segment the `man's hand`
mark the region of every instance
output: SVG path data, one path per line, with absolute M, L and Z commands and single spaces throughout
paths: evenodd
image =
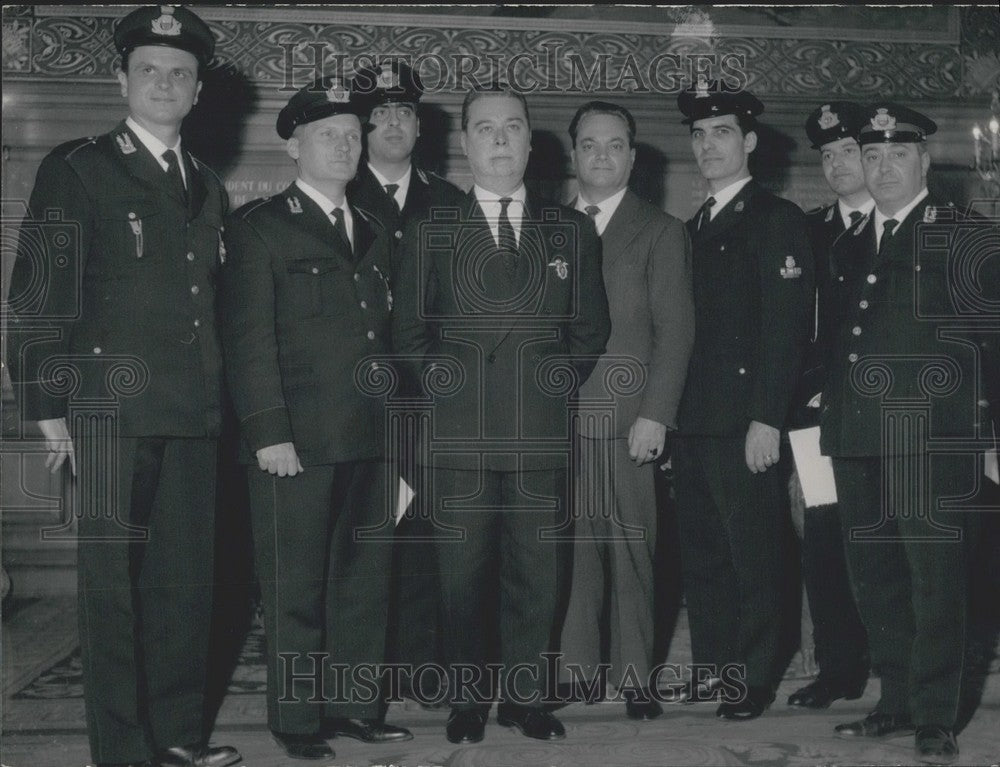
M 76 476 L 74 447 L 68 429 L 65 418 L 59 418 L 37 421 L 39 428 L 44 436 L 48 453 L 45 465 L 50 469 L 50 473 L 55 474 L 63 464 L 67 457 L 69 458 L 72 474 Z
M 752 421 L 748 429 L 745 445 L 745 457 L 748 468 L 754 473 L 762 472 L 778 462 L 780 455 L 780 434 L 779 430 L 757 421 Z
M 292 442 L 287 442 L 262 448 L 256 451 L 256 455 L 260 469 L 281 477 L 292 477 L 304 470 L 300 462 Z
M 660 456 L 663 452 L 666 429 L 665 425 L 655 421 L 638 416 L 629 431 L 628 441 L 630 458 L 639 466 L 654 460 Z

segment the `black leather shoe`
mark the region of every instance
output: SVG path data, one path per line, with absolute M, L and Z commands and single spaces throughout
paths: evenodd
M 387 724 L 379 719 L 332 718 L 324 730 L 334 737 L 348 737 L 368 743 L 376 743 L 397 742 L 411 740 L 413 737 L 411 732 L 404 728 Z
M 155 762 L 164 767 L 227 767 L 241 761 L 242 757 L 236 749 L 227 746 L 221 747 L 209 747 L 205 745 L 188 745 L 190 746 L 173 747 L 162 751 L 156 758 Z
M 479 709 L 452 709 L 446 727 L 446 734 L 448 741 L 455 744 L 475 743 L 483 741 L 487 712 Z
M 552 713 L 542 708 L 507 705 L 501 705 L 498 709 L 497 721 L 501 726 L 517 728 L 526 737 L 542 740 L 557 740 L 565 738 L 565 731 L 563 726 Z
M 289 758 L 313 760 L 334 758 L 335 754 L 324 738 L 317 734 L 293 734 L 276 732 L 272 731 L 272 736 L 275 740 L 284 750 Z
M 862 720 L 836 725 L 835 731 L 838 735 L 846 737 L 859 737 L 880 738 L 900 733 L 908 733 L 913 732 L 915 728 L 908 716 L 888 714 L 873 711 Z
M 923 763 L 935 765 L 944 765 L 951 764 L 958 756 L 959 750 L 955 736 L 952 730 L 943 726 L 935 725 L 923 725 L 916 728 L 915 745 L 915 755 L 917 760 Z
M 735 721 L 745 721 L 758 718 L 775 699 L 774 691 L 769 687 L 758 687 L 750 686 L 742 700 L 735 702 L 722 702 L 716 712 L 717 717 Z
M 825 709 L 834 701 L 842 698 L 849 700 L 860 698 L 864 691 L 867 679 L 860 684 L 848 684 L 841 682 L 829 681 L 820 678 L 794 692 L 788 698 L 787 705 L 815 709 Z
M 635 720 L 644 721 L 652 720 L 662 715 L 663 709 L 657 700 L 653 699 L 648 690 L 626 690 L 624 694 L 627 718 Z
M 673 689 L 673 695 L 668 697 L 672 703 L 682 703 L 686 705 L 696 703 L 717 700 L 721 693 L 722 681 L 718 678 L 711 678 L 699 682 L 689 681 L 679 688 Z

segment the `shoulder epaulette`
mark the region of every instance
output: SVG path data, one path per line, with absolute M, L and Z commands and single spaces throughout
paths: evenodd
M 91 136 L 89 137 L 83 137 L 66 143 L 57 148 L 55 152 L 61 154 L 64 159 L 68 159 L 74 154 L 85 147 L 97 144 L 97 137 Z
M 375 214 L 359 206 L 354 206 L 357 212 L 366 222 L 376 224 L 380 228 L 384 228 L 384 226 L 380 220 L 375 216 Z
M 249 215 L 259 208 L 269 203 L 279 195 L 272 195 L 274 196 L 265 197 L 245 203 L 241 208 L 237 210 L 235 214 L 240 218 L 245 220 Z

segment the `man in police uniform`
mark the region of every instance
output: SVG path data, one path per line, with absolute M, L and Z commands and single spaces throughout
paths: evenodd
M 594 101 L 579 107 L 569 126 L 579 193 L 572 207 L 592 217 L 602 240 L 602 271 L 610 309 L 612 330 L 606 353 L 579 392 L 579 400 L 599 409 L 593 417 L 582 411 L 577 442 L 579 462 L 574 471 L 574 517 L 576 526 L 571 593 L 560 645 L 564 663 L 579 663 L 592 676 L 602 660 L 602 638 L 606 636 L 613 683 L 623 691 L 630 719 L 650 720 L 662 714 L 661 704 L 650 695 L 649 678 L 653 665 L 653 601 L 657 521 L 653 462 L 662 454 L 668 429 L 676 429 L 676 416 L 694 336 L 690 239 L 682 222 L 643 201 L 627 188 L 635 156 L 635 121 L 629 111 L 614 103 Z M 627 393 L 614 391 L 608 380 L 619 364 L 643 383 Z M 615 419 L 609 430 L 606 419 L 609 408 Z
M 367 68 L 357 71 L 352 82 L 352 89 L 361 102 L 361 116 L 365 122 L 367 162 L 361 162 L 358 174 L 347 189 L 354 203 L 373 212 L 392 236 L 395 251 L 407 222 L 427 219 L 432 209 L 450 205 L 461 191 L 449 182 L 414 165 L 412 155 L 421 130 L 418 109 L 423 88 L 419 75 L 408 65 L 396 59 L 382 63 L 378 69 Z M 400 473 L 417 493 L 396 526 L 397 541 L 394 552 L 386 658 L 390 661 L 409 664 L 410 668 L 440 661 L 439 594 L 435 552 L 426 509 L 424 489 L 420 487 L 413 457 L 413 432 L 405 432 L 401 439 Z M 416 694 L 419 701 L 430 702 L 439 699 L 432 675 L 425 675 Z M 409 675 L 402 676 L 403 694 L 412 694 Z
M 30 201 L 31 215 L 42 221 L 54 210 L 78 238 L 71 253 L 63 253 L 57 236 L 40 255 L 23 236 L 12 280 L 11 302 L 25 326 L 33 315 L 51 330 L 49 340 L 29 345 L 21 362 L 24 418 L 38 421 L 50 453 L 47 463 L 54 472 L 68 459 L 77 479 L 80 642 L 91 756 L 98 764 L 229 765 L 241 760 L 234 748 L 207 746 L 202 722 L 212 596 L 215 482 L 221 394 L 221 361 L 215 325 L 213 285 L 221 264 L 220 235 L 228 198 L 216 174 L 181 148 L 180 127 L 201 91 L 201 72 L 214 56 L 213 32 L 189 9 L 157 5 L 130 12 L 115 28 L 114 43 L 122 58 L 118 78 L 130 116 L 107 135 L 64 143 L 42 160 Z M 110 430 L 79 411 L 83 399 L 116 405 L 117 425 Z M 45 290 L 28 296 L 34 281 L 46 278 Z
M 835 334 L 850 297 L 844 293 L 853 282 L 847 282 L 844 273 L 834 278 L 829 259 L 831 245 L 845 230 L 869 213 L 875 204 L 865 185 L 858 134 L 862 125 L 864 106 L 850 102 L 834 101 L 816 108 L 808 117 L 804 126 L 813 148 L 819 150 L 825 179 L 838 200 L 807 215 L 816 267 L 817 303 L 816 335 L 808 348 L 793 419 L 797 427 L 815 427 L 820 414 L 815 404 L 823 387 Z M 817 679 L 791 694 L 788 705 L 817 709 L 826 708 L 837 698 L 855 699 L 861 696 L 868 677 L 867 640 L 848 581 L 838 506 L 834 504 L 804 510 L 802 554 L 803 577 L 808 595 L 819 674 Z
M 410 225 L 402 240 L 396 309 L 393 316 L 393 347 L 413 360 L 411 375 L 435 395 L 430 453 L 419 458 L 432 468 L 432 509 L 441 579 L 443 634 L 452 674 L 451 711 L 446 732 L 451 743 L 480 742 L 495 689 L 484 668 L 497 642 L 491 627 L 498 624 L 501 671 L 498 723 L 518 728 L 527 737 L 549 740 L 566 736 L 561 723 L 545 708 L 546 667 L 541 655 L 557 641 L 559 602 L 568 577 L 567 490 L 570 447 L 568 401 L 573 382 L 583 383 L 603 350 L 611 328 L 600 270 L 600 246 L 594 226 L 584 215 L 528 194 L 523 179 L 532 141 L 527 105 L 521 94 L 499 85 L 470 91 L 463 102 L 461 142 L 476 184 L 471 192 L 456 199 L 457 214 L 423 227 Z
M 362 528 L 377 528 L 389 514 L 388 480 L 384 461 L 383 402 L 360 389 L 364 381 L 378 376 L 378 363 L 364 359 L 387 351 L 392 296 L 388 283 L 390 242 L 375 215 L 352 204 L 344 193 L 361 155 L 362 131 L 357 106 L 341 79 L 320 78 L 293 95 L 277 118 L 277 131 L 297 165 L 298 177 L 284 192 L 243 206 L 227 221 L 226 244 L 232 262 L 221 292 L 223 341 L 229 384 L 241 426 L 243 459 L 248 464 L 251 517 L 268 644 L 268 723 L 275 738 L 292 758 L 329 758 L 334 756 L 323 735 L 342 735 L 373 743 L 410 739 L 409 731 L 385 724 L 382 704 L 371 683 L 378 671 L 372 667 L 367 683 L 355 675 L 361 665 L 383 662 L 391 548 L 387 542 L 362 537 Z M 346 683 L 330 683 L 326 708 L 314 699 L 316 683 L 310 669 L 328 669 L 331 663 L 346 664 Z
M 678 526 L 695 664 L 715 664 L 716 676 L 685 691 L 689 698 L 703 699 L 719 692 L 726 664 L 743 664 L 745 696 L 726 695 L 716 714 L 737 721 L 758 717 L 773 700 L 777 676 L 781 558 L 781 521 L 786 510 L 778 469 L 781 430 L 785 427 L 813 314 L 813 267 L 804 215 L 794 204 L 774 196 L 752 181 L 747 162 L 757 143 L 754 120 L 764 107 L 749 91 L 730 92 L 719 84 L 702 81 L 679 95 L 678 105 L 690 127 L 693 153 L 709 188 L 709 197 L 688 225 L 693 244 L 695 342 L 678 416 L 680 437 L 674 447 Z
M 969 551 L 975 540 L 975 515 L 939 505 L 942 498 L 961 498 L 975 488 L 975 456 L 959 453 L 928 455 L 928 439 L 967 439 L 976 435 L 978 375 L 973 351 L 959 338 L 939 337 L 940 323 L 933 318 L 951 315 L 948 259 L 932 259 L 925 251 L 928 243 L 917 235 L 918 225 L 955 214 L 928 194 L 926 183 L 930 160 L 925 139 L 937 129 L 933 121 L 916 111 L 888 102 L 869 107 L 860 134 L 865 182 L 876 203 L 875 211 L 841 236 L 833 246 L 832 263 L 837 273 L 858 274 L 822 399 L 821 444 L 824 454 L 832 456 L 852 585 L 869 640 L 872 663 L 881 673 L 881 697 L 875 710 L 864 719 L 836 727 L 842 736 L 881 737 L 916 730 L 916 759 L 931 763 L 949 763 L 958 756 L 954 731 L 963 663 Z M 923 416 L 904 411 L 926 405 Z M 899 432 L 900 423 L 913 425 L 912 431 Z

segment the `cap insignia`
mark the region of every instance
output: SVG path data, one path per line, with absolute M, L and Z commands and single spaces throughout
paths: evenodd
M 821 108 L 822 112 L 818 120 L 819 127 L 826 130 L 840 124 L 839 118 L 837 114 L 830 111 L 830 105 L 823 105 Z
M 159 17 L 151 22 L 151 29 L 154 34 L 162 36 L 177 36 L 181 34 L 181 23 L 174 16 L 174 8 L 171 6 L 160 6 L 161 14 Z
M 397 88 L 399 84 L 398 74 L 392 71 L 392 67 L 390 63 L 386 62 L 381 65 L 381 72 L 378 77 L 377 82 L 379 87 L 383 89 L 387 89 Z
M 875 117 L 871 118 L 870 123 L 874 129 L 881 131 L 892 131 L 896 129 L 896 118 L 888 114 L 888 108 L 877 108 Z
M 695 98 L 709 98 L 708 83 L 707 78 L 703 75 L 699 75 L 697 81 Z
M 339 78 L 333 78 L 329 87 L 326 92 L 326 97 L 329 103 L 347 103 L 349 100 L 349 94 L 346 88 L 342 84 Z

